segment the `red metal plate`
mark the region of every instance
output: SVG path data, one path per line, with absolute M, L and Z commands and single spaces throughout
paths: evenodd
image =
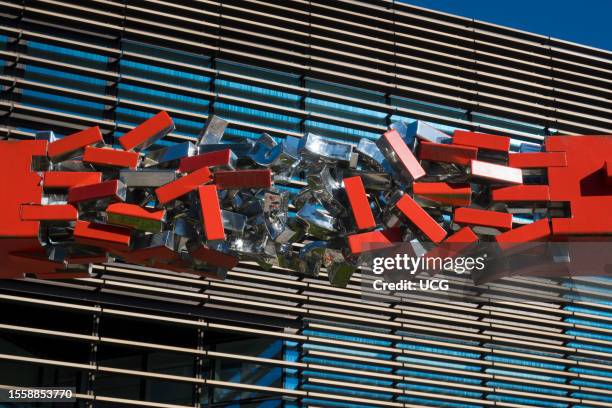
M 50 273 L 35 273 L 36 279 L 49 280 L 57 280 L 74 279 L 78 279 L 89 278 L 92 276 L 88 272 L 82 271 L 83 272 L 75 271 L 57 271 Z
M 566 156 L 564 152 L 535 152 L 531 153 L 518 153 L 510 154 L 508 163 L 510 167 L 519 168 L 536 168 L 559 167 L 563 167 L 567 165 Z
M 171 118 L 165 111 L 162 111 L 150 118 L 119 138 L 119 142 L 124 149 L 127 150 L 136 149 L 144 145 L 148 145 L 164 136 L 174 129 L 174 124 Z
M 502 230 L 510 230 L 512 227 L 512 214 L 493 211 L 470 208 L 457 208 L 454 212 L 454 216 L 453 221 L 458 224 L 463 225 L 470 225 L 490 227 L 496 228 Z
M 211 181 L 211 175 L 210 170 L 206 167 L 204 167 L 195 171 L 172 182 L 157 188 L 155 192 L 160 203 L 163 204 L 167 203 L 184 195 L 191 191 L 195 190 L 199 186 L 205 184 Z
M 419 145 L 419 159 L 424 160 L 451 163 L 467 166 L 470 165 L 470 161 L 477 158 L 478 149 L 474 147 L 445 144 L 426 142 L 421 141 Z
M 408 195 L 403 195 L 396 204 L 396 207 L 418 228 L 433 242 L 438 243 L 446 236 L 446 232 L 427 212 Z
M 102 255 L 98 255 L 76 256 L 71 256 L 66 260 L 68 264 L 73 264 L 77 265 L 95 263 L 104 263 L 108 262 L 109 258 L 105 253 Z
M 48 189 L 62 189 L 84 185 L 100 183 L 102 179 L 102 174 L 99 172 L 80 172 L 58 171 L 43 172 L 43 188 Z
M 220 252 L 203 245 L 193 251 L 190 251 L 190 255 L 194 258 L 201 261 L 205 262 L 212 266 L 219 267 L 227 269 L 231 269 L 235 267 L 238 263 L 238 258 L 234 256 Z
M 549 187 L 546 185 L 519 185 L 515 186 L 497 188 L 492 191 L 492 201 L 513 202 L 543 202 L 550 201 Z
M 49 158 L 53 161 L 59 161 L 66 157 L 70 156 L 89 145 L 95 145 L 103 142 L 103 138 L 98 126 L 91 127 L 65 137 L 49 144 L 48 153 Z
M 111 180 L 94 184 L 73 187 L 68 190 L 68 203 L 76 203 L 85 201 L 96 200 L 107 198 L 112 198 L 117 200 L 121 200 L 121 197 L 117 194 L 121 185 L 118 180 Z
M 76 208 L 70 204 L 62 205 L 45 205 L 27 204 L 21 206 L 21 220 L 48 221 L 73 221 L 78 219 L 78 212 Z
M 376 225 L 372 212 L 361 177 L 356 176 L 343 179 L 344 186 L 352 212 L 354 218 L 358 229 L 362 230 L 367 229 L 374 228 Z
M 409 148 L 396 130 L 390 130 L 381 136 L 381 137 L 386 143 L 389 149 L 393 151 L 397 157 L 402 168 L 411 176 L 413 180 L 417 180 L 426 174 L 424 170 Z
M 14 277 L 22 278 L 24 273 L 33 273 L 38 274 L 53 273 L 64 270 L 67 264 L 59 262 L 50 261 L 43 248 L 37 248 L 37 249 L 17 251 L 8 254 L 8 263 L 12 265 L 18 265 Z
M 545 144 L 546 151 L 558 151 L 565 152 L 568 166 L 562 167 L 551 167 L 547 169 L 551 201 L 561 201 L 570 203 L 571 218 L 552 218 L 553 236 L 612 234 L 612 186 L 607 184 L 602 174 L 602 170 L 612 155 L 612 136 L 556 136 L 547 138 Z
M 130 152 L 119 150 L 87 146 L 84 151 L 83 162 L 101 166 L 108 166 L 134 169 L 138 166 L 139 154 L 136 152 Z
M 510 137 L 495 135 L 458 130 L 455 130 L 453 134 L 453 144 L 476 147 L 477 148 L 491 150 L 504 152 L 508 152 L 510 148 Z
M 223 190 L 232 189 L 255 188 L 266 188 L 270 187 L 272 183 L 271 170 L 266 169 L 264 170 L 252 170 L 218 171 L 214 172 L 214 178 L 218 188 Z
M 18 258 L 9 258 L 9 253 L 15 251 L 32 250 L 40 247 L 38 236 L 40 223 L 36 221 L 22 221 L 21 216 L 21 203 L 41 204 L 42 195 L 41 178 L 39 174 L 31 170 L 33 156 L 45 156 L 47 151 L 47 142 L 41 140 L 29 141 L 0 141 L 0 184 L 3 192 L 11 192 L 3 195 L 0 204 L 0 278 L 20 278 L 26 270 L 27 265 L 21 263 Z
M 413 185 L 413 192 L 414 194 L 429 200 L 445 204 L 457 206 L 469 206 L 471 202 L 471 197 L 472 191 L 469 184 L 453 184 L 441 182 L 415 182 Z
M 366 252 L 385 248 L 391 246 L 396 242 L 401 242 L 401 233 L 399 229 L 395 228 L 391 228 L 383 231 L 374 231 L 350 235 L 348 237 L 348 243 L 351 254 L 356 255 Z
M 425 255 L 428 258 L 456 256 L 472 244 L 478 242 L 479 240 L 478 236 L 474 233 L 470 227 L 463 227 L 450 236 L 449 236 Z
M 164 268 L 168 269 L 168 264 L 176 263 L 176 267 L 181 268 L 179 271 L 184 273 L 186 268 L 180 258 L 180 254 L 163 245 L 152 247 L 142 248 L 120 253 L 120 255 L 126 262 L 153 267 Z
M 231 166 L 232 151 L 229 149 L 222 150 L 204 153 L 196 156 L 186 157 L 180 160 L 179 168 L 179 172 L 184 173 L 189 173 L 203 167 L 210 167 L 212 168 L 217 167 L 226 168 Z
M 459 230 L 444 240 L 443 243 L 451 244 L 466 243 L 471 243 L 478 242 L 478 236 L 474 233 L 470 227 L 464 227 Z
M 495 240 L 502 249 L 507 249 L 513 246 L 512 244 L 529 242 L 543 240 L 550 237 L 551 233 L 550 222 L 548 218 L 545 218 L 495 236 Z
M 77 221 L 74 228 L 74 234 L 75 242 L 79 244 L 95 246 L 101 248 L 111 251 L 120 250 L 124 251 L 129 248 L 130 240 L 130 229 L 117 226 L 96 223 L 84 221 Z
M 204 232 L 207 240 L 225 240 L 225 235 L 222 216 L 218 198 L 218 193 L 216 185 L 212 184 L 198 187 Z

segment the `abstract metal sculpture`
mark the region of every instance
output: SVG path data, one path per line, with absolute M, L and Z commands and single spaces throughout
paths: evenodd
M 52 132 L 39 132 L 33 141 L 0 141 L 0 185 L 4 194 L 0 203 L 0 278 L 23 278 L 26 273 L 44 279 L 86 278 L 91 272 L 90 264 L 114 259 L 174 271 L 221 279 L 241 260 L 254 260 L 265 268 L 277 265 L 315 276 L 325 266 L 332 285 L 345 286 L 359 265 L 359 255 L 370 250 L 373 242 L 384 246 L 411 240 L 448 243 L 494 242 L 503 250 L 521 242 L 559 240 L 612 234 L 612 136 L 547 137 L 541 152 L 527 144 L 519 149 L 522 153 L 511 153 L 509 137 L 458 131 L 452 137 L 424 123 L 395 123 L 376 143 L 364 138 L 356 145 L 309 134 L 300 140 L 290 136 L 280 142 L 264 133 L 258 140 L 226 144 L 223 135 L 228 122 L 213 115 L 196 143 L 186 142 L 162 148 L 153 145 L 175 128 L 171 118 L 162 111 L 118 139 L 118 147 L 105 145 L 99 128 L 92 127 L 57 140 Z M 296 178 L 308 183 L 299 193 L 292 193 L 282 187 Z M 516 215 L 527 217 L 517 222 Z

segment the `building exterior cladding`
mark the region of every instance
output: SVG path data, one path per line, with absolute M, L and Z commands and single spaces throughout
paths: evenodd
M 75 386 L 80 406 L 399 407 L 430 406 L 459 407 L 599 407 L 612 405 L 612 310 L 612 279 L 603 277 L 560 280 L 512 277 L 477 290 L 472 301 L 375 302 L 362 300 L 357 273 L 347 288 L 330 287 L 324 272 L 316 279 L 278 268 L 265 271 L 253 263 L 241 263 L 224 282 L 121 264 L 99 265 L 91 279 L 68 282 L 28 280 L 0 282 L 0 385 Z M 164 143 L 194 139 L 208 116 L 214 113 L 230 121 L 229 138 L 252 138 L 264 131 L 278 137 L 312 132 L 351 141 L 377 137 L 393 120 L 423 119 L 446 131 L 457 128 L 512 135 L 515 141 L 540 143 L 545 136 L 557 134 L 612 134 L 612 53 L 391 1 L 292 1 L 27 0 L 0 2 L 0 59 L 3 64 L 0 136 L 11 139 L 31 139 L 34 131 L 53 129 L 60 135 L 98 124 L 109 143 L 158 110 L 168 110 L 178 128 Z M 516 302 L 517 293 L 533 302 Z

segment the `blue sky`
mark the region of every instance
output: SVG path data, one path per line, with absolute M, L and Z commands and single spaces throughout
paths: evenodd
M 502 25 L 523 30 L 612 51 L 612 0 L 581 0 L 577 1 L 561 0 L 406 0 L 406 3 Z

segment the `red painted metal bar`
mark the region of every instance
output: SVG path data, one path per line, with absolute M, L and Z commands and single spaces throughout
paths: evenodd
M 470 165 L 470 161 L 477 158 L 478 149 L 474 147 L 457 145 L 426 142 L 421 141 L 419 145 L 419 159 L 424 160 L 451 163 L 467 166 Z
M 119 138 L 119 142 L 125 150 L 130 150 L 134 149 L 138 150 L 143 149 L 151 145 L 169 133 L 174 129 L 174 124 L 171 118 L 165 111 L 162 111 L 150 118 Z
M 84 185 L 100 183 L 102 179 L 102 173 L 98 172 L 81 172 L 59 171 L 49 171 L 43 173 L 43 188 L 48 189 L 64 189 Z
M 502 249 L 507 249 L 513 246 L 513 244 L 530 242 L 534 241 L 543 240 L 550 237 L 551 233 L 550 220 L 545 218 L 495 236 L 495 240 Z
M 446 231 L 417 203 L 408 195 L 403 195 L 396 204 L 396 207 L 418 228 L 433 242 L 438 243 L 446 236 Z
M 198 187 L 203 226 L 204 232 L 207 240 L 225 240 L 225 235 L 223 221 L 220 208 L 217 189 L 216 185 L 212 184 Z
M 401 242 L 401 234 L 399 229 L 395 228 L 391 228 L 383 231 L 374 231 L 350 235 L 348 237 L 348 243 L 351 254 L 356 255 L 366 252 L 378 250 L 391 246 L 396 242 Z
M 130 229 L 122 227 L 85 221 L 77 221 L 74 228 L 74 237 L 77 244 L 89 245 L 106 249 L 110 251 L 119 250 L 125 250 L 129 247 L 131 235 Z
M 51 160 L 55 162 L 79 155 L 86 146 L 99 144 L 103 143 L 103 138 L 98 125 L 67 136 L 49 144 L 47 154 Z
M 78 219 L 78 211 L 74 206 L 69 204 L 63 205 L 44 205 L 26 204 L 21 206 L 21 220 L 40 221 L 74 221 Z
M 118 180 L 110 180 L 105 182 L 73 187 L 68 190 L 68 202 L 73 203 L 110 198 L 119 201 L 124 201 L 124 196 L 120 193 L 124 185 Z
M 155 192 L 160 203 L 163 204 L 167 203 L 184 195 L 191 191 L 195 190 L 199 186 L 205 184 L 211 181 L 211 175 L 210 171 L 206 166 L 191 173 L 172 182 L 157 188 Z
M 453 144 L 475 147 L 480 149 L 484 149 L 504 152 L 508 152 L 510 148 L 510 137 L 495 135 L 458 130 L 455 130 L 453 134 Z
M 409 148 L 396 130 L 389 130 L 381 136 L 377 143 L 378 146 L 385 155 L 395 169 L 406 176 L 408 176 L 414 180 L 417 180 L 426 174 L 424 170 Z
M 496 228 L 502 230 L 510 230 L 512 227 L 512 214 L 493 211 L 462 207 L 455 209 L 453 221 L 458 224 L 463 225 L 470 225 L 490 227 Z
M 359 230 L 362 230 L 374 228 L 376 225 L 372 212 L 361 177 L 356 176 L 343 179 L 345 189 L 355 222 Z
M 210 248 L 202 244 L 200 247 L 194 250 L 190 251 L 190 255 L 195 259 L 205 262 L 210 265 L 227 269 L 231 269 L 235 267 L 238 263 L 238 258 L 234 256 L 227 254 L 221 252 Z
M 532 153 L 515 153 L 509 155 L 508 164 L 510 167 L 519 168 L 536 168 L 559 167 L 563 167 L 567 165 L 566 156 L 564 152 L 536 152 Z
M 269 188 L 272 184 L 272 177 L 271 170 L 266 169 L 264 170 L 254 170 L 216 171 L 214 174 L 215 183 L 219 189 L 224 190 L 232 189 L 255 188 Z
M 492 198 L 492 201 L 511 202 L 543 202 L 550 201 L 550 196 L 549 187 L 546 185 L 518 185 L 514 186 L 504 187 L 493 189 L 491 194 Z
M 209 152 L 194 156 L 184 158 L 180 160 L 179 168 L 179 172 L 184 173 L 189 173 L 203 167 L 208 167 L 213 168 L 218 167 L 223 169 L 232 170 L 233 168 L 232 158 L 233 154 L 230 149 L 225 149 L 223 150 Z
M 415 182 L 413 185 L 413 192 L 414 194 L 429 200 L 445 204 L 457 206 L 469 206 L 471 202 L 471 197 L 472 191 L 469 184 L 451 184 L 443 182 Z
M 139 159 L 139 154 L 136 152 L 131 152 L 119 150 L 87 146 L 84 151 L 83 158 L 83 162 L 101 166 L 105 166 L 127 168 L 135 169 L 137 167 Z

